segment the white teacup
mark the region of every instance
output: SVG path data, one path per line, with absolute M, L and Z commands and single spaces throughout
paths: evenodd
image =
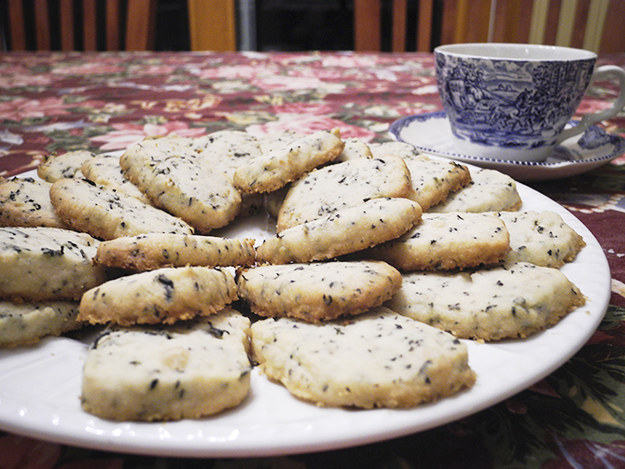
M 475 43 L 446 45 L 435 48 L 437 84 L 459 153 L 486 158 L 521 161 L 540 161 L 546 159 L 557 144 L 587 130 L 591 125 L 614 116 L 625 106 L 625 70 L 619 67 L 608 65 L 595 68 L 596 54 L 586 50 L 562 47 L 524 44 Z M 592 80 L 601 79 L 613 74 L 619 81 L 620 91 L 611 108 L 595 113 L 585 115 L 577 125 L 565 130 L 566 124 L 570 121 Z

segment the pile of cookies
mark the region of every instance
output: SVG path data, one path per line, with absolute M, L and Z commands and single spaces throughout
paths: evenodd
M 375 407 L 411 407 L 448 396 L 471 387 L 477 378 L 469 365 L 467 345 L 459 339 L 487 341 L 526 337 L 553 325 L 584 302 L 584 295 L 558 270 L 584 247 L 584 240 L 554 212 L 524 212 L 514 180 L 498 172 L 429 158 L 400 142 L 367 144 L 357 139 L 343 139 L 336 130 L 299 135 L 289 133 L 258 138 L 242 131 L 222 131 L 197 138 L 169 137 L 149 139 L 130 147 L 119 157 L 72 151 L 49 159 L 38 168 L 38 178 L 14 178 L 0 183 L 0 347 L 22 346 L 87 325 L 103 328 L 86 355 L 80 400 L 84 410 L 106 419 L 150 421 L 205 417 L 239 405 L 250 392 L 252 366 L 299 398 L 322 406 Z M 223 237 L 223 229 L 264 210 L 276 231 L 264 239 Z

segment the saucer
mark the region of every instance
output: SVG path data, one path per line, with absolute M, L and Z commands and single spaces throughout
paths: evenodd
M 499 170 L 520 181 L 537 181 L 563 178 L 580 174 L 596 168 L 625 153 L 625 138 L 607 133 L 599 126 L 592 126 L 583 134 L 566 140 L 556 147 L 553 153 L 547 160 L 539 162 L 524 162 L 494 159 L 459 153 L 455 150 L 450 126 L 444 111 L 404 117 L 392 123 L 389 129 L 390 134 L 397 140 L 412 144 L 423 153 L 448 158 L 486 168 Z M 574 121 L 570 126 L 577 125 Z

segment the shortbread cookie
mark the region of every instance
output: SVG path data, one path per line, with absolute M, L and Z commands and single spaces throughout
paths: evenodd
M 321 406 L 346 406 L 364 408 L 383 407 L 406 408 L 454 394 L 473 385 L 475 376 L 468 363 L 467 346 L 449 334 L 395 313 L 382 306 L 346 321 L 335 321 L 322 324 L 309 324 L 286 318 L 261 320 L 252 324 L 252 349 L 261 371 L 270 378 L 283 384 L 293 395 Z
M 328 259 L 362 250 L 396 238 L 408 231 L 421 219 L 421 208 L 416 202 L 401 198 L 379 198 L 370 200 L 360 205 L 339 210 L 330 215 L 290 228 L 263 242 L 257 249 L 257 261 L 278 264 L 293 262 L 308 262 Z
M 464 273 L 404 273 L 402 287 L 387 305 L 391 309 L 414 319 L 450 332 L 460 338 L 494 341 L 509 338 L 524 338 L 556 324 L 562 317 L 585 302 L 584 297 L 578 288 L 559 270 L 526 263 L 517 263 L 504 266 Z
M 471 168 L 471 182 L 460 190 L 452 194 L 443 202 L 432 207 L 427 211 L 434 212 L 477 212 L 500 211 L 512 211 L 519 210 L 523 204 L 518 192 L 515 181 L 510 177 L 496 170 Z
M 267 134 L 255 136 L 255 138 L 259 145 L 262 153 L 266 153 L 277 150 L 281 150 L 289 146 L 295 140 L 303 138 L 306 134 L 290 130 L 286 130 L 279 132 L 274 132 Z
M 228 239 L 219 237 L 163 233 L 150 233 L 131 237 L 123 237 L 112 240 L 100 242 L 94 262 L 108 266 L 141 271 L 146 270 L 151 270 L 163 267 L 182 267 L 187 265 L 212 267 L 221 266 L 248 266 L 253 264 L 255 260 L 254 239 Z
M 246 165 L 240 166 L 234 173 L 234 185 L 244 193 L 269 192 L 279 189 L 288 183 L 297 179 L 307 172 L 323 164 L 335 160 L 343 150 L 344 144 L 337 129 L 331 132 L 325 131 L 319 131 L 296 140 L 286 147 L 276 149 L 255 158 Z
M 232 183 L 234 172 L 238 167 L 248 164 L 252 160 L 262 154 L 260 142 L 253 136 L 243 131 L 221 130 L 196 139 L 196 144 L 199 157 L 205 160 L 205 164 L 211 167 L 211 172 L 220 172 Z M 264 206 L 263 194 L 245 194 L 241 195 L 241 203 L 237 216 L 249 216 L 259 212 Z
M 542 266 L 558 268 L 573 260 L 581 249 L 586 245 L 583 238 L 564 222 L 560 215 L 551 211 L 537 212 L 532 211 L 528 212 L 502 212 L 496 213 L 505 224 L 510 234 L 511 251 L 505 256 L 505 262 L 519 262 L 523 261 Z
M 249 393 L 251 365 L 246 352 L 249 329 L 249 320 L 236 311 L 229 309 L 215 316 L 167 327 L 148 327 L 118 328 L 105 331 L 88 350 L 83 369 L 81 396 L 81 405 L 85 411 L 105 419 L 120 421 L 150 421 L 190 419 L 216 414 L 224 410 L 239 405 Z
M 29 227 L 44 227 L 67 228 L 57 215 L 51 203 L 49 193 L 51 183 L 31 178 L 13 178 L 9 180 L 0 177 L 0 226 Z
M 152 206 L 144 203 L 135 198 L 84 179 L 62 179 L 53 184 L 50 190 L 51 201 L 59 217 L 68 225 L 77 230 L 86 232 L 95 237 L 107 240 L 123 236 L 133 236 L 144 233 L 153 232 L 159 232 L 189 234 L 193 232 L 192 228 L 182 220 Z
M 369 146 L 366 142 L 358 138 L 348 138 L 344 140 L 344 146 L 343 150 L 336 160 L 338 162 L 346 161 L 351 159 L 364 158 L 372 158 L 373 155 Z
M 37 173 L 39 177 L 48 182 L 52 183 L 60 179 L 67 178 L 82 177 L 81 168 L 84 162 L 93 157 L 94 154 L 85 150 L 77 150 L 68 152 L 58 155 L 46 157 L 48 158 L 37 167 Z
M 237 295 L 236 286 L 233 276 L 228 271 L 203 267 L 181 267 L 177 268 L 164 268 L 130 275 L 111 280 L 88 291 L 83 295 L 80 304 L 79 319 L 93 324 L 110 323 L 126 326 L 136 324 L 156 324 L 160 323 L 171 324 L 179 320 L 191 319 L 197 316 L 207 316 L 216 313 L 236 299 Z
M 0 228 L 0 298 L 16 301 L 78 300 L 83 292 L 105 281 L 106 277 L 104 269 L 100 266 L 91 265 L 96 252 L 98 241 L 87 234 L 56 228 L 38 228 Z
M 343 208 L 356 206 L 374 198 L 401 197 L 413 199 L 414 194 L 410 173 L 402 157 L 389 157 L 382 158 L 359 158 L 323 167 L 310 172 L 292 184 L 281 206 L 277 222 L 277 231 L 280 232 L 288 228 L 326 216 Z
M 308 322 L 316 322 L 333 319 L 343 315 L 356 315 L 370 308 L 380 305 L 391 297 L 401 287 L 401 274 L 394 268 L 384 262 L 374 261 L 332 262 L 305 264 L 269 265 L 243 270 L 237 278 L 240 297 L 249 303 L 253 312 L 264 317 L 289 317 L 298 318 Z
M 262 154 L 261 146 L 255 137 L 243 131 L 227 130 L 222 130 L 200 137 L 193 139 L 198 156 L 206 160 L 213 171 L 222 171 L 231 183 L 233 177 L 234 171 L 239 167 L 247 164 L 255 158 Z
M 421 222 L 407 233 L 399 238 L 377 246 L 366 252 L 373 258 L 385 261 L 403 271 L 426 270 L 443 270 L 460 269 L 497 263 L 501 261 L 510 248 L 510 238 L 506 225 L 493 214 L 459 213 L 455 214 L 449 213 L 436 214 L 424 213 Z
M 36 343 L 46 336 L 56 336 L 81 327 L 81 323 L 76 318 L 78 314 L 78 302 L 54 301 L 34 303 L 16 303 L 0 301 L 0 348 L 14 347 L 28 345 Z
M 126 150 L 120 159 L 120 164 L 126 177 L 141 189 L 149 198 L 153 204 L 182 219 L 201 233 L 207 233 L 216 228 L 223 227 L 232 221 L 240 209 L 241 203 L 241 196 L 226 176 L 220 171 L 215 170 L 209 159 L 203 158 L 197 150 L 197 142 L 192 139 L 176 137 L 145 140 L 135 144 Z
M 419 153 L 414 146 L 404 142 L 386 142 L 371 145 L 372 152 L 375 157 L 383 157 L 391 155 L 400 156 L 404 159 L 411 175 L 412 183 L 417 196 L 413 199 L 421 205 L 423 210 L 427 211 L 430 207 L 444 201 L 452 193 L 457 191 L 468 184 L 471 180 L 469 169 L 465 166 L 453 161 L 430 158 Z
M 405 142 L 397 141 L 387 141 L 385 142 L 377 142 L 369 144 L 370 150 L 374 158 L 375 157 L 398 156 L 403 158 L 418 157 L 423 156 L 415 146 Z
M 471 176 L 469 170 L 466 166 L 460 164 L 452 161 L 443 161 L 430 158 L 421 155 L 414 157 L 404 158 L 411 175 L 412 182 L 416 195 L 413 200 L 417 201 L 422 207 L 424 211 L 429 210 L 429 208 L 447 199 L 449 195 L 454 193 L 466 186 L 471 182 Z
M 95 183 L 134 197 L 145 203 L 150 203 L 149 199 L 139 189 L 124 176 L 120 165 L 118 156 L 106 155 L 98 155 L 85 161 L 81 167 L 81 171 L 85 178 L 95 182 Z

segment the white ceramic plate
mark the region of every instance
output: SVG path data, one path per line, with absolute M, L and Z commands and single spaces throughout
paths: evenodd
M 450 126 L 444 111 L 404 117 L 392 123 L 388 131 L 395 139 L 412 144 L 423 153 L 445 157 L 486 168 L 499 170 L 520 181 L 535 181 L 557 179 L 578 175 L 596 168 L 625 153 L 625 139 L 619 136 L 608 134 L 597 126 L 592 126 L 584 135 L 570 138 L 557 147 L 552 155 L 545 162 L 522 162 L 482 158 L 478 156 L 458 153 L 455 148 Z
M 317 407 L 294 398 L 282 387 L 253 372 L 251 393 L 240 407 L 211 418 L 163 423 L 119 423 L 102 420 L 82 411 L 79 400 L 82 364 L 87 350 L 88 339 L 49 338 L 34 347 L 0 351 L 0 428 L 12 432 L 61 443 L 106 450 L 166 456 L 232 457 L 277 455 L 335 449 L 379 441 L 429 429 L 475 413 L 521 391 L 558 368 L 582 347 L 596 328 L 605 313 L 610 295 L 610 273 L 603 251 L 596 240 L 583 224 L 561 206 L 526 186 L 519 184 L 519 191 L 524 201 L 523 209 L 554 210 L 584 237 L 587 244 L 575 261 L 561 269 L 588 298 L 587 304 L 571 313 L 554 327 L 527 339 L 490 344 L 468 343 L 470 364 L 477 374 L 477 382 L 472 389 L 435 403 L 407 410 L 354 410 Z M 273 234 L 268 218 L 259 216 L 245 221 L 227 230 L 230 235 L 248 234 L 260 240 Z

